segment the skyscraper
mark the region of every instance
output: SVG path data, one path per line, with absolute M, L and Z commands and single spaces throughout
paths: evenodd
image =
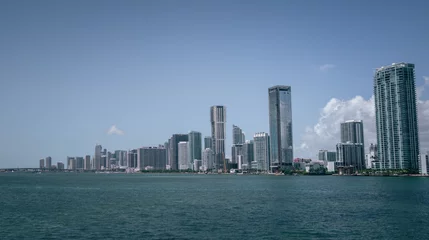
M 246 164 L 248 169 L 252 168 L 251 167 L 251 165 L 254 160 L 254 141 L 252 140 L 247 140 L 243 145 L 243 151 L 242 149 L 243 155 L 243 164 Z
M 44 169 L 45 167 L 45 159 L 40 159 L 39 162 L 39 167 L 40 169 Z
M 194 161 L 195 160 L 201 160 L 202 158 L 202 143 L 201 134 L 200 132 L 192 131 L 188 134 L 188 140 L 189 160 L 192 165 Z
M 225 153 L 225 148 L 226 126 L 226 106 L 212 106 L 210 110 L 211 120 L 211 130 L 213 142 L 213 146 L 215 154 L 215 160 L 214 167 L 218 170 L 226 170 Z
M 166 160 L 165 158 L 166 165 L 166 169 L 170 170 L 168 169 L 170 169 L 169 162 L 169 153 L 170 155 L 169 146 L 169 141 L 167 141 L 164 143 L 164 147 L 166 150 Z
M 239 156 L 243 156 L 243 144 L 234 144 L 231 149 L 231 162 L 234 163 L 238 163 L 238 160 Z
M 417 118 L 416 95 L 414 69 L 415 65 L 408 63 L 395 63 L 389 66 L 385 66 L 377 69 L 374 78 L 374 90 L 378 154 L 378 160 L 380 163 L 380 170 L 389 169 L 406 169 L 414 172 L 418 171 L 419 142 Z
M 169 160 L 170 162 L 168 164 L 171 170 L 179 170 L 178 143 L 183 141 L 187 142 L 188 140 L 188 134 L 173 134 L 169 141 Z
M 349 120 L 342 123 L 341 124 L 341 142 L 344 143 L 350 142 L 353 143 L 360 143 L 364 144 L 363 121 L 359 120 Z
M 95 148 L 94 163 L 93 161 L 94 166 L 93 169 L 98 170 L 102 169 L 101 168 L 101 160 L 102 150 L 102 146 L 100 145 L 96 145 Z
M 85 157 L 84 166 L 84 170 L 91 170 L 91 157 L 90 155 L 86 155 Z
M 76 170 L 76 168 L 77 162 L 75 158 L 70 158 L 70 164 L 68 168 L 70 170 Z
M 166 150 L 163 145 L 158 147 L 143 147 L 138 149 L 138 168 L 142 170 L 162 170 L 166 169 Z
M 244 135 L 244 134 L 241 128 L 235 125 L 233 125 L 233 145 L 238 144 L 243 144 L 245 142 Z
M 336 147 L 337 149 L 337 156 L 336 158 L 337 162 L 337 166 L 352 167 L 359 171 L 366 168 L 365 159 L 364 143 L 363 126 L 363 122 L 355 120 L 349 120 L 340 124 L 341 130 L 341 143 L 338 143 Z
M 64 170 L 64 164 L 61 162 L 57 162 L 57 169 L 60 170 Z
M 189 159 L 188 152 L 189 154 L 188 147 L 188 142 L 184 141 L 182 141 L 178 143 L 178 158 L 179 170 L 186 170 L 191 169 Z
M 261 132 L 260 133 L 256 133 L 254 136 L 254 159 L 257 163 L 257 170 L 262 171 L 269 171 L 270 169 L 270 155 L 269 140 L 269 136 L 267 133 Z
M 116 162 L 119 167 L 123 167 L 127 166 L 127 151 L 121 150 L 116 150 L 114 154 L 115 154 L 115 158 Z
M 47 169 L 51 169 L 52 167 L 52 159 L 49 155 L 47 158 L 46 156 L 45 162 L 45 166 Z
M 130 168 L 136 168 L 138 167 L 138 163 L 137 154 L 138 150 L 136 149 L 132 149 L 134 150 L 129 150 L 127 155 L 127 159 L 128 161 L 127 166 Z
M 365 155 L 366 168 L 370 169 L 374 167 L 375 169 L 379 169 L 380 168 L 379 163 L 377 160 L 377 144 L 375 144 L 371 143 L 369 149 L 369 153 Z
M 67 169 L 70 169 L 68 170 L 72 169 L 72 162 L 76 160 L 75 159 L 74 157 L 67 157 Z M 74 166 L 75 168 L 76 166 L 76 161 Z
M 209 149 L 213 149 L 212 144 L 213 140 L 211 136 L 207 136 L 205 137 L 204 138 L 204 149 L 211 148 Z
M 85 169 L 84 168 L 84 158 L 82 157 L 76 157 L 76 169 L 81 170 Z
M 210 148 L 206 148 L 203 153 L 203 157 L 202 162 L 203 170 L 205 171 L 209 171 L 213 169 L 214 159 L 214 151 Z
M 365 169 L 365 163 L 364 148 L 363 144 L 359 143 L 353 143 L 347 142 L 349 143 L 338 143 L 336 147 L 337 151 L 337 166 L 350 167 L 354 167 L 351 169 L 361 171 L 359 170 Z
M 293 159 L 293 145 L 292 122 L 291 86 L 274 86 L 268 89 L 269 97 L 269 116 L 270 138 L 270 145 L 271 169 L 272 171 L 280 168 L 292 167 Z

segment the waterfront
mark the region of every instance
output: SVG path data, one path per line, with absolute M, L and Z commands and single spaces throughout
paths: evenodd
M 404 238 L 429 239 L 429 234 L 425 229 L 429 224 L 429 178 L 384 177 L 372 177 L 358 178 L 354 177 L 314 176 L 218 175 L 176 174 L 133 174 L 51 173 L 41 174 L 19 173 L 2 173 L 0 177 L 0 235 L 2 239 L 188 239 L 400 239 Z

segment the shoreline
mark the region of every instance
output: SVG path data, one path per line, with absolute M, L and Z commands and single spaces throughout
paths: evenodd
M 69 170 L 61 171 L 36 171 L 20 170 L 16 171 L 12 170 L 10 171 L 0 171 L 0 174 L 13 173 L 20 173 L 39 174 L 64 173 L 87 174 L 91 174 L 89 173 L 98 174 L 150 174 L 166 175 L 170 174 L 175 175 L 181 174 L 179 175 L 253 175 L 276 176 L 289 176 L 293 177 L 304 176 L 320 176 L 353 177 L 424 177 L 429 177 L 429 175 L 411 174 L 392 174 L 388 175 L 378 174 L 373 174 L 369 175 L 365 174 L 285 174 L 263 173 L 216 173 L 194 172 L 161 172 L 163 171 L 157 172 L 136 172 L 114 171 L 67 171 Z

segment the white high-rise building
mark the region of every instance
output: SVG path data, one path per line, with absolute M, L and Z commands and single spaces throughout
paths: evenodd
M 412 172 L 418 172 L 419 139 L 417 115 L 415 77 L 414 71 L 415 65 L 410 63 L 395 63 L 389 66 L 385 66 L 377 69 L 374 78 L 374 93 L 376 120 L 378 154 L 379 170 L 408 170 Z
M 208 171 L 213 169 L 214 161 L 214 151 L 212 149 L 208 148 L 206 148 L 203 152 L 202 166 L 204 171 Z
M 261 133 L 256 133 L 254 136 L 254 145 L 253 143 L 254 151 L 254 161 L 256 161 L 257 165 L 256 169 L 259 171 L 270 171 L 270 158 L 269 137 L 268 133 L 260 132 Z
M 427 175 L 429 171 L 429 152 L 426 154 L 420 154 L 419 157 L 419 173 L 423 175 Z
M 377 162 L 377 144 L 372 144 L 371 142 L 369 149 L 369 151 L 366 155 L 365 153 L 366 168 L 370 169 L 373 168 L 374 163 Z
M 179 170 L 186 170 L 190 169 L 189 156 L 188 146 L 188 142 L 184 141 L 182 141 L 178 143 L 178 158 Z

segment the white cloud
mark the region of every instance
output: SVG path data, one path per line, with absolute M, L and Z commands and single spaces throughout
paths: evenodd
M 336 67 L 334 64 L 325 64 L 321 66 L 318 68 L 322 71 L 326 71 L 332 69 Z
M 335 151 L 335 145 L 339 142 L 340 136 L 340 123 L 347 120 L 363 120 L 364 127 L 365 149 L 367 149 L 370 143 L 376 143 L 375 109 L 373 96 L 369 99 L 364 99 L 360 95 L 348 100 L 341 100 L 334 98 L 329 101 L 321 111 L 318 123 L 311 127 L 306 126 L 304 134 L 301 137 L 301 142 L 295 150 L 296 157 L 309 157 L 314 158 L 320 149 L 325 149 Z M 429 100 L 424 100 L 418 99 L 417 105 L 418 109 L 418 114 L 420 142 L 420 148 L 421 152 L 429 151 Z M 429 79 L 425 78 L 426 84 L 418 88 L 423 92 L 424 88 L 429 85 Z M 420 93 L 419 98 L 422 97 Z
M 424 80 L 426 85 L 429 85 L 429 77 L 427 76 L 423 76 Z
M 124 131 L 123 131 L 116 127 L 116 125 L 112 125 L 107 132 L 108 135 L 115 135 L 113 134 L 120 135 L 124 135 Z

